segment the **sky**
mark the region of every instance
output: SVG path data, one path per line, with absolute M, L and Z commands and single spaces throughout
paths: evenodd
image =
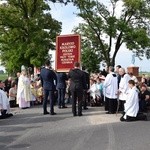
M 61 35 L 73 34 L 72 30 L 76 25 L 77 27 L 79 23 L 83 22 L 83 20 L 75 15 L 78 11 L 76 8 L 76 7 L 71 4 L 69 4 L 65 6 L 62 4 L 55 3 L 50 2 L 49 5 L 50 3 L 52 17 L 56 19 L 57 20 L 62 22 L 62 31 Z M 126 48 L 124 44 L 119 51 L 116 57 L 116 61 L 115 63 L 116 65 L 120 65 L 124 68 L 130 67 L 132 63 L 131 62 L 133 53 Z M 146 71 L 150 72 L 150 65 L 148 65 L 150 62 L 150 60 L 148 60 L 145 58 L 144 57 L 142 61 L 137 58 L 135 58 L 135 66 L 137 66 L 139 67 L 139 71 Z M 117 15 L 118 17 L 121 9 L 122 4 L 120 2 L 117 7 L 118 8 L 117 13 Z M 109 7 L 109 0 L 105 0 L 106 5 Z M 55 51 L 51 53 L 54 55 L 53 59 L 55 62 Z M 0 66 L 0 70 L 3 69 L 4 71 L 4 67 Z M 53 66 L 54 68 L 54 63 Z M 99 0 L 101 1 L 103 0 Z

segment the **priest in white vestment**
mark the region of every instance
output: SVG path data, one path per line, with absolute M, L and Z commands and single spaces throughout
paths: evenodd
M 20 77 L 19 78 L 17 92 L 17 104 L 19 104 L 19 108 L 26 109 L 24 108 L 29 108 L 30 106 L 30 102 L 32 98 L 31 94 L 30 81 L 28 77 L 27 76 L 26 70 L 23 70 L 21 73 Z
M 129 76 L 130 75 L 125 73 L 125 69 L 124 68 L 120 68 L 119 71 L 120 76 L 121 74 L 121 80 L 119 84 L 119 111 L 124 111 L 124 104 L 127 98 L 127 92 L 129 88 L 128 85 L 128 81 L 131 80 L 131 77 Z
M 117 107 L 117 102 L 118 86 L 118 81 L 117 76 L 114 72 L 114 69 L 111 65 L 109 68 L 109 75 L 108 73 L 105 79 L 103 87 L 104 86 L 105 105 L 105 110 L 109 110 L 108 111 L 107 113 L 112 114 L 116 113 Z
M 124 105 L 124 113 L 123 118 L 122 116 L 120 120 L 123 121 L 132 121 L 136 120 L 137 114 L 138 116 L 139 108 L 139 91 L 135 85 L 135 82 L 133 80 L 129 80 L 129 89 L 127 93 L 127 97 L 126 102 Z

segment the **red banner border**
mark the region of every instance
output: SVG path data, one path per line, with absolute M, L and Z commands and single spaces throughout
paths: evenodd
M 56 49 L 55 62 L 55 70 L 58 72 L 69 72 L 70 68 L 63 68 L 65 69 L 61 68 L 63 69 L 58 69 L 57 59 L 58 51 L 58 38 L 61 37 L 69 37 L 73 36 L 71 37 L 76 36 L 78 37 L 78 45 L 79 43 L 78 48 L 79 46 L 78 53 L 78 58 L 79 58 L 78 62 L 82 61 L 81 60 L 81 36 L 78 34 L 70 34 L 68 35 L 60 35 L 56 37 Z

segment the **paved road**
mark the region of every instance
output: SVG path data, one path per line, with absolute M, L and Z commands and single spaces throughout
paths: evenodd
M 119 122 L 120 114 L 116 115 L 106 115 L 102 107 L 91 108 L 83 112 L 84 116 L 80 117 L 72 117 L 71 108 L 64 109 L 58 110 L 56 107 L 57 116 L 52 116 L 48 115 L 44 116 L 41 114 L 42 110 L 41 106 L 35 106 L 34 108 L 26 109 L 28 110 L 13 109 L 14 116 L 11 118 L 3 120 L 0 120 L 0 150 L 150 150 L 150 121 L 141 121 L 126 123 Z

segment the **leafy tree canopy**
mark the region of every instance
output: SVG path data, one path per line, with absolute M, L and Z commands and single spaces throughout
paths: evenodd
M 108 6 L 97 0 L 79 0 L 74 2 L 79 10 L 79 12 L 77 15 L 83 19 L 83 23 L 80 23 L 79 26 L 74 29 L 74 32 L 81 34 L 84 45 L 82 48 L 83 54 L 91 52 L 97 55 L 93 60 L 97 59 L 107 64 L 108 67 L 110 65 L 115 66 L 115 59 L 118 52 L 123 43 L 125 44 L 128 49 L 133 51 L 139 58 L 142 58 L 145 54 L 148 59 L 150 58 L 150 28 L 149 22 L 150 22 L 150 0 L 110 0 Z M 120 11 L 121 7 L 123 9 L 118 13 L 118 6 Z M 88 62 L 84 56 L 84 61 L 88 63 Z
M 1 60 L 7 71 L 12 73 L 17 71 L 20 70 L 21 65 L 24 65 L 28 67 L 33 65 L 38 67 L 42 65 L 45 60 L 49 57 L 48 51 L 51 49 L 53 50 L 55 45 L 54 46 L 56 35 L 60 34 L 61 30 L 61 23 L 54 19 L 52 17 L 50 13 L 50 9 L 49 5 L 42 0 L 7 0 L 7 4 L 0 5 L 0 54 Z

